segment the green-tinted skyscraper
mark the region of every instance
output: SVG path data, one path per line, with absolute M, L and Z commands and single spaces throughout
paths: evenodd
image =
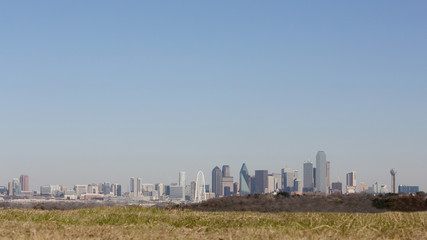
M 250 188 L 250 176 L 247 168 L 245 164 L 246 163 L 244 163 L 241 168 L 240 173 L 240 195 L 246 195 L 251 193 Z
M 17 178 L 13 178 L 13 195 L 18 196 L 16 195 L 21 195 L 21 186 L 18 179 Z

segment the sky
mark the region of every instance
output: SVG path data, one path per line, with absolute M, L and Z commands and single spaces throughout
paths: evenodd
M 196 178 L 197 171 L 202 169 L 209 184 L 213 167 L 228 164 L 237 182 L 241 164 L 246 163 L 251 174 L 260 169 L 277 172 L 286 167 L 299 170 L 301 179 L 304 161 L 314 161 L 317 151 L 324 150 L 331 165 L 332 182 L 338 179 L 344 182 L 346 172 L 357 171 L 357 181 L 371 185 L 376 182 L 390 185 L 390 168 L 397 168 L 397 185 L 419 185 L 421 190 L 427 191 L 426 171 L 427 165 L 427 13 L 427 3 L 423 1 L 387 1 L 344 2 L 272 1 L 267 2 L 245 1 L 129 1 L 125 3 L 114 1 L 42 1 L 26 2 L 12 1 L 0 3 L 0 161 L 1 165 L 0 184 L 6 186 L 8 181 L 22 174 L 30 175 L 30 188 L 34 190 L 45 184 L 73 185 L 106 182 L 123 184 L 126 191 L 131 176 L 141 177 L 144 183 L 178 182 L 178 171 L 187 171 L 187 183 Z

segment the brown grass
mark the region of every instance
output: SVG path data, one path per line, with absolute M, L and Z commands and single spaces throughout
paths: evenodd
M 410 213 L 402 213 L 394 212 L 370 214 L 350 213 L 265 213 L 243 212 L 200 212 L 188 210 L 161 210 L 154 208 L 132 207 L 104 207 L 100 208 L 60 211 L 56 210 L 47 211 L 39 210 L 0 210 L 0 239 L 7 239 L 149 239 L 296 239 L 418 239 L 427 239 L 427 216 L 426 212 Z

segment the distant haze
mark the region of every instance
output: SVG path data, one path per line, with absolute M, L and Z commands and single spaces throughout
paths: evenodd
M 301 180 L 303 163 L 308 160 L 314 163 L 317 151 L 324 150 L 331 165 L 331 182 L 339 179 L 345 183 L 345 173 L 357 171 L 357 184 L 364 182 L 369 186 L 376 182 L 387 184 L 390 191 L 390 168 L 397 168 L 396 184 L 417 185 L 426 192 L 427 144 L 427 3 L 420 1 L 385 1 L 331 2 L 327 3 L 220 1 L 210 3 L 197 1 L 150 3 L 139 1 L 116 2 L 108 1 L 61 2 L 53 1 L 22 3 L 13 1 L 2 3 L 0 10 L 0 133 L 1 186 L 21 174 L 28 174 L 32 190 L 43 184 L 73 185 L 103 182 L 122 183 L 125 192 L 131 176 L 141 177 L 144 183 L 178 182 L 179 171 L 186 171 L 187 185 L 201 169 L 210 185 L 211 171 L 216 166 L 229 165 L 236 182 L 241 165 L 245 162 L 251 175 L 259 168 L 278 173 L 284 167 L 298 169 Z

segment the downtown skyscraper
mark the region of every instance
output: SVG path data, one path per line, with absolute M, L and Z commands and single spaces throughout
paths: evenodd
M 233 178 L 230 174 L 230 169 L 229 165 L 223 165 L 222 170 L 222 178 L 221 182 L 222 192 L 224 196 L 228 196 L 234 191 L 233 186 Z
M 250 176 L 247 168 L 245 163 L 243 163 L 243 164 L 240 171 L 240 195 L 246 195 L 251 193 L 250 186 Z
M 28 175 L 23 174 L 23 175 L 20 176 L 20 182 L 19 180 L 21 187 L 21 191 L 29 191 L 29 179 Z
M 179 186 L 184 186 L 185 188 L 186 184 L 186 175 L 185 171 L 180 171 L 179 174 Z
M 313 167 L 313 163 L 311 162 L 305 162 L 303 165 L 303 192 L 313 192 L 314 188 L 314 180 Z
M 137 197 L 142 195 L 142 180 L 141 178 L 131 177 L 130 180 L 130 192 L 132 197 Z
M 316 156 L 316 192 L 326 193 L 326 195 L 329 191 L 329 187 L 327 184 L 327 172 L 328 174 L 327 168 L 326 153 L 322 151 L 318 151 L 318 152 Z
M 296 171 L 290 168 L 283 168 L 281 171 L 281 175 L 282 181 L 281 179 L 282 185 L 282 190 L 289 193 L 294 191 L 294 181 L 296 177 Z
M 223 194 L 222 189 L 222 174 L 221 170 L 217 165 L 212 171 L 212 192 L 216 193 L 215 194 L 215 197 L 218 197 L 222 195 Z
M 256 187 L 255 189 L 256 193 L 261 194 L 266 193 L 266 189 L 268 189 L 268 171 L 266 170 L 255 170 L 255 175 Z
M 346 174 L 346 187 L 347 193 L 355 193 L 356 191 L 356 173 L 357 172 L 353 171 Z

